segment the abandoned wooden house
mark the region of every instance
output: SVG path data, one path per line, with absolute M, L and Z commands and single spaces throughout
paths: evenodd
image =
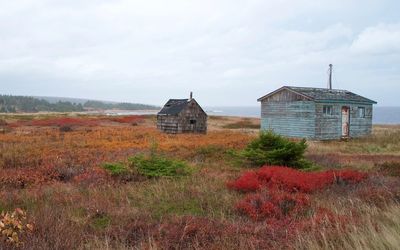
M 365 136 L 371 133 L 372 125 L 373 106 L 376 102 L 346 90 L 342 90 L 332 89 L 331 78 L 330 74 L 329 88 L 323 88 L 291 87 L 285 86 L 258 99 L 261 104 L 261 129 L 266 130 L 272 130 L 277 133 L 289 137 L 306 138 L 318 140 L 326 140 Z
M 157 116 L 157 128 L 162 132 L 175 134 L 180 133 L 207 133 L 207 114 L 196 101 L 192 96 L 192 93 L 190 93 L 190 99 L 170 99 L 158 113 Z

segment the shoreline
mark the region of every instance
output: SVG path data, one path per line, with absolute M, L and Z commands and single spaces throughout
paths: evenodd
M 90 110 L 92 111 L 72 112 L 42 112 L 42 111 L 34 113 L 29 113 L 25 112 L 21 113 L 0 113 L 0 117 L 25 116 L 58 116 L 63 115 L 67 116 L 84 115 L 95 115 L 114 116 L 118 116 L 141 115 L 156 115 L 159 110 Z M 250 115 L 230 114 L 215 112 L 207 112 L 207 114 L 211 119 L 216 116 L 216 119 L 221 118 L 231 118 L 236 119 L 240 118 L 245 119 L 252 119 L 259 120 L 262 118 Z M 400 123 L 390 123 L 392 122 L 386 123 L 382 122 L 376 123 L 373 122 L 372 126 L 399 126 Z

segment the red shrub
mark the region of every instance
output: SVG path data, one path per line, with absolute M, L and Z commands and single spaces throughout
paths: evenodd
M 35 120 L 27 121 L 20 121 L 10 124 L 11 127 L 28 126 L 55 126 L 59 127 L 66 126 L 96 126 L 98 125 L 98 121 L 97 119 L 89 118 L 79 118 L 63 117 L 61 118 L 51 118 Z
M 114 117 L 109 120 L 120 123 L 132 123 L 130 124 L 141 122 L 145 119 L 141 116 L 136 115 L 132 115 L 130 116 Z
M 236 205 L 238 211 L 256 220 L 273 218 L 276 219 L 282 219 L 286 217 L 292 218 L 300 216 L 306 212 L 310 207 L 310 200 L 308 194 L 298 193 L 291 193 L 274 189 L 272 189 L 267 192 L 252 194 L 248 195 Z
M 255 220 L 265 220 L 269 223 L 281 224 L 281 221 L 290 222 L 292 230 L 299 230 L 303 228 L 312 226 L 305 217 L 312 214 L 312 210 L 309 193 L 322 189 L 330 185 L 343 183 L 348 184 L 352 184 L 359 183 L 368 176 L 364 173 L 350 170 L 341 170 L 317 172 L 304 172 L 287 167 L 273 166 L 265 166 L 255 171 L 250 171 L 246 172 L 236 180 L 228 183 L 228 187 L 235 190 L 243 192 L 255 192 L 246 196 L 236 204 L 236 208 L 239 212 Z M 312 223 L 317 224 L 334 224 L 338 216 L 328 210 L 317 208 Z
M 13 168 L 7 169 L 3 169 L 0 173 L 0 187 L 6 187 L 23 188 L 30 185 L 35 184 L 41 184 L 52 181 L 58 179 L 58 176 L 55 170 L 51 167 L 41 166 L 42 167 L 34 168 L 15 169 Z
M 351 184 L 355 184 L 360 182 L 363 180 L 367 177 L 367 174 L 361 172 L 349 170 L 343 170 L 339 171 L 335 171 L 334 174 L 335 177 L 338 182 L 343 182 Z
M 354 184 L 359 182 L 366 178 L 367 174 L 351 170 L 342 170 L 318 172 L 301 172 L 301 171 L 286 167 L 274 166 L 264 166 L 258 170 L 251 172 L 246 172 L 236 180 L 228 183 L 229 188 L 244 192 L 255 191 L 264 188 L 275 188 L 285 190 L 291 192 L 304 192 L 308 193 L 322 189 L 327 186 L 336 183 L 345 183 Z
M 228 187 L 232 189 L 237 189 L 235 190 L 246 192 L 259 190 L 261 187 L 261 185 L 257 174 L 258 173 L 249 171 L 250 172 L 245 172 L 240 178 L 235 181 L 231 182 L 228 183 Z

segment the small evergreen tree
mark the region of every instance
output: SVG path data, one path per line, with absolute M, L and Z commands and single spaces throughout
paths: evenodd
M 291 167 L 296 168 L 306 168 L 311 166 L 311 163 L 304 158 L 304 154 L 307 147 L 306 140 L 304 139 L 298 142 L 292 141 L 286 138 L 279 135 L 275 134 L 271 131 L 265 131 L 260 133 L 259 137 L 254 140 L 242 151 L 241 155 L 253 164 L 257 166 L 261 166 L 266 164 L 271 165 L 275 165 Z

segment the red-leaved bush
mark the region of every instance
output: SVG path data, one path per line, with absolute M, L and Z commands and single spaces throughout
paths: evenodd
M 29 126 L 55 126 L 59 127 L 66 126 L 97 126 L 99 122 L 97 119 L 87 118 L 78 118 L 66 117 L 63 117 L 59 118 L 50 118 L 42 119 L 27 121 L 18 121 L 11 124 L 10 123 L 10 127 Z
M 358 183 L 367 177 L 367 174 L 361 172 L 350 170 L 332 170 L 320 172 L 303 172 L 292 168 L 276 166 L 264 166 L 258 170 L 246 172 L 236 180 L 228 183 L 228 187 L 235 190 L 243 192 L 253 192 L 264 188 L 285 190 L 289 192 L 303 192 L 308 193 L 322 189 L 335 183 L 353 184 Z
M 145 119 L 141 116 L 135 115 L 130 115 L 132 116 L 128 116 L 114 117 L 109 120 L 120 123 L 130 123 L 132 124 L 141 122 Z
M 333 222 L 334 214 L 321 208 L 313 208 L 311 205 L 310 193 L 314 192 L 335 184 L 355 184 L 360 182 L 367 177 L 366 173 L 350 170 L 333 170 L 318 172 L 304 172 L 287 167 L 275 166 L 265 166 L 257 170 L 245 172 L 241 177 L 227 184 L 229 188 L 242 192 L 251 193 L 246 195 L 243 199 L 236 204 L 236 209 L 241 213 L 255 220 L 266 220 L 270 222 L 283 220 L 307 225 L 300 220 L 314 214 L 314 218 L 317 223 L 323 221 L 322 218 L 327 218 Z
M 110 117 L 58 117 L 52 118 L 38 119 L 27 121 L 19 121 L 12 123 L 8 125 L 9 127 L 32 126 L 52 127 L 52 126 L 56 127 L 71 126 L 84 126 L 91 127 L 101 125 L 101 122 L 105 122 L 109 121 L 121 123 L 136 124 L 144 121 L 143 116 L 135 115 L 130 116 Z
M 299 193 L 290 193 L 285 191 L 274 189 L 272 189 L 267 192 L 263 192 L 252 194 L 247 195 L 244 199 L 237 203 L 236 207 L 238 211 L 244 214 L 249 216 L 253 219 L 257 220 L 266 219 L 282 219 L 286 217 L 297 217 L 302 215 L 306 213 L 310 208 L 310 199 L 307 194 Z

